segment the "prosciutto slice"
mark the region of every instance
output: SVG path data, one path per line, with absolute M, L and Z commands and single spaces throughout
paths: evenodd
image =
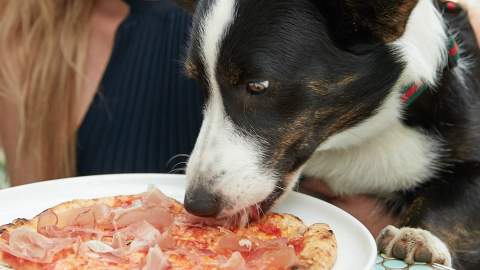
M 232 233 L 228 233 L 219 240 L 218 243 L 217 250 L 221 252 L 228 251 L 232 251 L 247 252 L 251 251 L 253 247 L 253 243 L 249 239 L 243 238 L 237 235 Z
M 45 236 L 54 237 L 65 237 L 70 236 L 72 232 L 72 228 L 76 228 L 73 232 L 79 232 L 81 228 L 85 232 L 88 230 L 93 233 L 99 233 L 101 230 L 93 231 L 97 228 L 111 228 L 112 220 L 111 209 L 106 205 L 102 204 L 98 204 L 89 207 L 85 207 L 77 209 L 72 209 L 58 214 L 51 210 L 46 211 L 39 215 L 37 225 L 37 231 Z
M 71 236 L 71 229 L 76 228 L 75 232 L 81 230 L 100 233 L 104 229 L 110 229 L 118 230 L 140 221 L 145 221 L 151 224 L 156 228 L 163 231 L 173 223 L 173 217 L 168 208 L 173 202 L 156 188 L 151 188 L 131 205 L 125 208 L 121 207 L 114 209 L 104 204 L 98 204 L 87 207 L 77 208 L 58 213 L 51 210 L 42 213 L 38 218 L 37 231 L 46 236 L 53 237 L 64 237 Z
M 110 262 L 118 264 L 128 263 L 130 261 L 126 258 L 124 258 L 124 254 L 118 250 L 116 250 L 111 246 L 107 244 L 97 240 L 91 240 L 80 245 L 78 255 L 87 257 L 91 257 L 104 260 Z
M 227 262 L 221 265 L 220 265 L 219 269 L 222 270 L 247 270 L 246 262 L 245 261 L 241 254 L 238 252 L 234 252 L 228 260 Z
M 157 188 L 155 186 L 151 185 L 150 185 L 146 193 L 142 194 L 142 201 L 144 205 L 148 207 L 155 206 L 161 206 L 165 208 L 169 208 L 172 204 L 172 200 L 169 198 Z
M 130 209 L 126 209 L 120 212 L 115 214 L 113 221 L 114 227 L 118 229 L 126 227 L 139 221 L 145 221 L 156 227 L 157 229 L 164 230 L 173 223 L 173 219 L 172 215 L 168 210 L 161 206 L 152 206 L 148 207 L 137 207 Z
M 288 269 L 298 263 L 298 259 L 294 248 L 290 246 L 282 246 L 284 247 L 268 248 L 262 248 L 258 249 L 254 252 L 247 258 L 249 267 L 253 267 L 253 269 Z
M 30 229 L 24 227 L 15 230 L 10 233 L 8 244 L 4 241 L 0 241 L 0 250 L 22 259 L 33 262 L 42 263 L 51 263 L 55 255 L 59 252 L 70 247 L 75 241 L 74 239 L 64 238 L 48 238 Z
M 144 221 L 142 221 L 129 225 L 129 226 L 118 231 L 113 234 L 112 244 L 105 249 L 101 249 L 112 255 L 119 257 L 123 257 L 131 253 L 141 251 L 148 251 L 148 249 L 157 245 L 164 246 L 169 249 L 171 243 L 168 242 L 167 232 L 162 233 L 150 224 Z M 162 242 L 158 239 L 167 239 Z M 92 250 L 92 251 L 96 252 L 100 249 Z
M 169 265 L 168 258 L 168 256 L 163 253 L 161 249 L 157 246 L 156 246 L 149 249 L 145 264 L 142 270 L 163 270 L 168 269 Z

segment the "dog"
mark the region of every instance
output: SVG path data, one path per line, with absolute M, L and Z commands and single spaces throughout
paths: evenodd
M 442 264 L 457 269 L 480 270 L 480 52 L 466 14 L 436 0 L 223 0 L 178 1 L 193 14 L 192 32 L 185 59 L 186 73 L 201 85 L 205 94 L 204 121 L 186 170 L 188 186 L 185 198 L 186 209 L 194 215 L 206 217 L 226 217 L 249 211 L 254 207 L 266 212 L 294 187 L 302 175 L 322 179 L 337 194 L 369 194 L 375 196 L 402 221 L 401 227 L 387 226 L 377 239 L 379 251 L 408 262 L 419 261 Z

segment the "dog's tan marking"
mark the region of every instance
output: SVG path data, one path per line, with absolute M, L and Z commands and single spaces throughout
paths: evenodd
M 275 152 L 273 152 L 271 161 L 272 160 L 270 165 L 274 168 L 280 161 L 284 159 L 288 151 L 294 144 L 298 144 L 296 149 L 306 148 L 310 146 L 305 142 L 312 141 L 314 134 L 314 130 L 308 127 L 307 123 L 311 121 L 313 116 L 315 115 L 315 111 L 304 111 L 300 116 L 293 120 L 291 124 L 281 130 L 281 134 L 285 134 L 275 148 Z
M 322 96 L 326 96 L 328 94 L 329 90 L 329 83 L 325 81 L 317 80 L 313 81 L 309 81 L 307 84 L 307 88 L 311 89 L 313 91 L 317 94 Z
M 278 144 L 272 156 L 272 164 L 273 168 L 279 161 L 283 159 L 285 155 L 288 148 L 304 136 L 304 130 L 305 126 L 304 125 L 308 120 L 307 115 L 302 115 L 293 121 L 291 125 L 289 125 L 282 133 L 286 135 L 282 139 Z
M 423 197 L 417 197 L 413 202 L 408 208 L 405 212 L 403 220 L 404 220 L 404 224 L 411 224 L 414 219 L 418 218 L 424 208 L 425 202 L 425 198 Z
M 353 15 L 353 25 L 352 27 L 364 29 L 368 29 L 373 32 L 374 35 L 385 42 L 389 43 L 394 41 L 401 37 L 405 31 L 408 20 L 412 11 L 418 3 L 418 0 L 409 0 L 391 1 L 383 5 L 377 7 L 373 7 L 373 11 L 376 17 L 376 19 L 364 18 L 365 14 L 359 14 L 359 1 L 348 0 L 346 3 L 348 11 Z
M 338 133 L 352 126 L 356 123 L 355 119 L 362 110 L 361 105 L 357 105 L 350 110 L 348 111 L 342 110 L 338 110 L 336 113 L 338 116 L 335 120 L 331 125 L 327 127 L 326 134 L 328 137 Z
M 290 125 L 280 129 L 279 134 L 285 134 L 282 139 L 275 148 L 275 151 L 272 155 L 272 161 L 271 165 L 274 166 L 280 162 L 285 157 L 286 153 L 291 146 L 297 143 L 300 143 L 297 148 L 308 148 L 309 146 L 306 142 L 315 141 L 320 141 L 344 129 L 353 123 L 359 108 L 345 112 L 344 108 L 338 107 L 322 107 L 321 109 L 313 110 L 307 110 L 301 113 L 301 115 L 292 121 Z M 323 138 L 316 138 L 319 136 L 313 128 L 309 128 L 309 126 L 313 127 L 315 125 L 307 125 L 307 123 L 312 123 L 312 121 L 324 121 L 334 115 L 339 115 L 326 130 L 323 131 Z
M 347 86 L 353 82 L 358 78 L 358 75 L 354 74 L 349 74 L 336 81 L 322 80 L 312 80 L 307 83 L 307 87 L 312 90 L 319 95 L 324 96 L 328 95 L 330 89 L 339 87 L 343 87 Z
M 336 87 L 337 86 L 342 86 L 340 87 L 346 86 L 350 84 L 359 78 L 357 74 L 349 74 L 347 75 L 346 75 L 339 80 L 335 82 Z
M 185 62 L 185 71 L 187 76 L 191 79 L 198 79 L 199 74 L 197 66 L 195 64 L 194 65 L 190 59 L 187 59 Z
M 400 37 L 405 32 L 407 23 L 411 13 L 415 7 L 418 3 L 418 0 L 406 0 L 402 1 L 399 1 L 400 3 L 397 9 L 391 10 L 386 9 L 386 12 L 392 12 L 385 14 L 387 16 L 381 16 L 378 22 L 379 28 L 375 30 L 377 35 L 384 38 L 382 39 L 388 43 L 394 41 Z

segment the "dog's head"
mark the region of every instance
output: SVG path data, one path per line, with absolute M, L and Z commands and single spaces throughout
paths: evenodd
M 185 66 L 188 74 L 199 82 L 205 91 L 204 121 L 194 150 L 187 166 L 188 188 L 185 199 L 186 208 L 194 214 L 202 216 L 230 216 L 255 205 L 267 210 L 288 190 L 293 186 L 303 165 L 316 150 L 343 146 L 350 143 L 345 138 L 348 130 L 376 117 L 381 118 L 381 125 L 373 125 L 373 129 L 385 128 L 385 123 L 399 117 L 401 104 L 395 87 L 404 76 L 411 78 L 419 67 L 411 68 L 409 76 L 405 71 L 409 65 L 408 57 L 401 46 L 393 46 L 404 36 L 413 10 L 420 4 L 418 0 L 388 1 L 338 0 L 202 0 L 198 1 L 181 1 L 195 10 L 190 44 Z M 432 6 L 430 0 L 420 0 L 425 5 Z M 389 111 L 379 117 L 381 110 Z

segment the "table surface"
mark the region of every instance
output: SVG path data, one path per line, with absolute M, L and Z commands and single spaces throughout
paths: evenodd
M 401 260 L 394 259 L 383 255 L 379 255 L 377 258 L 376 263 L 376 267 L 372 270 L 428 270 L 443 270 L 442 268 L 434 267 L 434 266 L 423 263 L 417 263 L 413 265 L 409 265 L 404 262 Z

